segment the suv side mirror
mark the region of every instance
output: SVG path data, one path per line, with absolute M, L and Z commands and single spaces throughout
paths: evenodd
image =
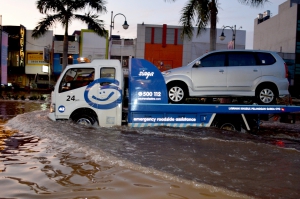
M 199 61 L 196 61 L 193 67 L 197 67 L 201 66 L 201 61 L 197 60 Z

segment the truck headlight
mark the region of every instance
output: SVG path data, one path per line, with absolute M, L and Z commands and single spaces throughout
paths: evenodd
M 162 74 L 164 76 L 166 76 L 170 74 L 172 72 L 168 70 L 169 71 L 163 71 Z
M 50 107 L 50 113 L 55 112 L 55 104 L 51 104 Z

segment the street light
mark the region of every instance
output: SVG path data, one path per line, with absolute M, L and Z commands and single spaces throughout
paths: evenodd
M 114 27 L 114 18 L 118 15 L 123 15 L 125 19 L 124 24 L 122 25 L 125 30 L 128 29 L 129 26 L 126 19 L 125 15 L 121 13 L 119 13 L 113 16 L 113 11 L 111 11 L 111 20 L 110 31 L 110 35 L 109 40 L 110 40 L 109 55 L 109 60 L 110 58 L 112 41 L 112 30 Z
M 226 36 L 224 34 L 224 29 L 226 28 L 230 28 L 231 29 L 233 33 L 232 37 L 233 45 L 233 49 L 235 49 L 235 44 L 236 30 L 236 25 L 232 26 L 223 26 L 223 29 L 221 35 L 219 37 L 222 42 L 224 40 Z

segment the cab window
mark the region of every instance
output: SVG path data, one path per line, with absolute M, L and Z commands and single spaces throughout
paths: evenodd
M 92 68 L 78 68 L 74 69 L 70 69 L 67 71 L 62 79 L 61 84 L 60 82 L 59 92 L 63 92 L 75 89 L 86 86 L 94 80 L 94 78 L 95 70 Z
M 104 67 L 106 68 L 101 68 L 100 73 L 100 78 L 106 78 L 115 79 L 115 77 L 116 73 L 115 68 L 109 67 Z M 110 82 L 103 82 L 99 85 L 105 85 L 110 84 Z

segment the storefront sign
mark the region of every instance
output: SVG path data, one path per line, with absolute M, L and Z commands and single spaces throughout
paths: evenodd
M 48 63 L 44 61 L 44 58 L 43 51 L 30 51 L 26 53 L 27 62 L 26 65 L 45 65 Z
M 68 54 L 79 54 L 79 43 L 74 41 L 70 41 L 68 44 Z M 63 41 L 54 41 L 54 53 L 63 53 Z
M 26 31 L 24 26 L 20 26 L 20 55 L 19 66 L 24 66 L 25 64 L 25 59 L 24 61 L 25 55 L 25 33 Z

